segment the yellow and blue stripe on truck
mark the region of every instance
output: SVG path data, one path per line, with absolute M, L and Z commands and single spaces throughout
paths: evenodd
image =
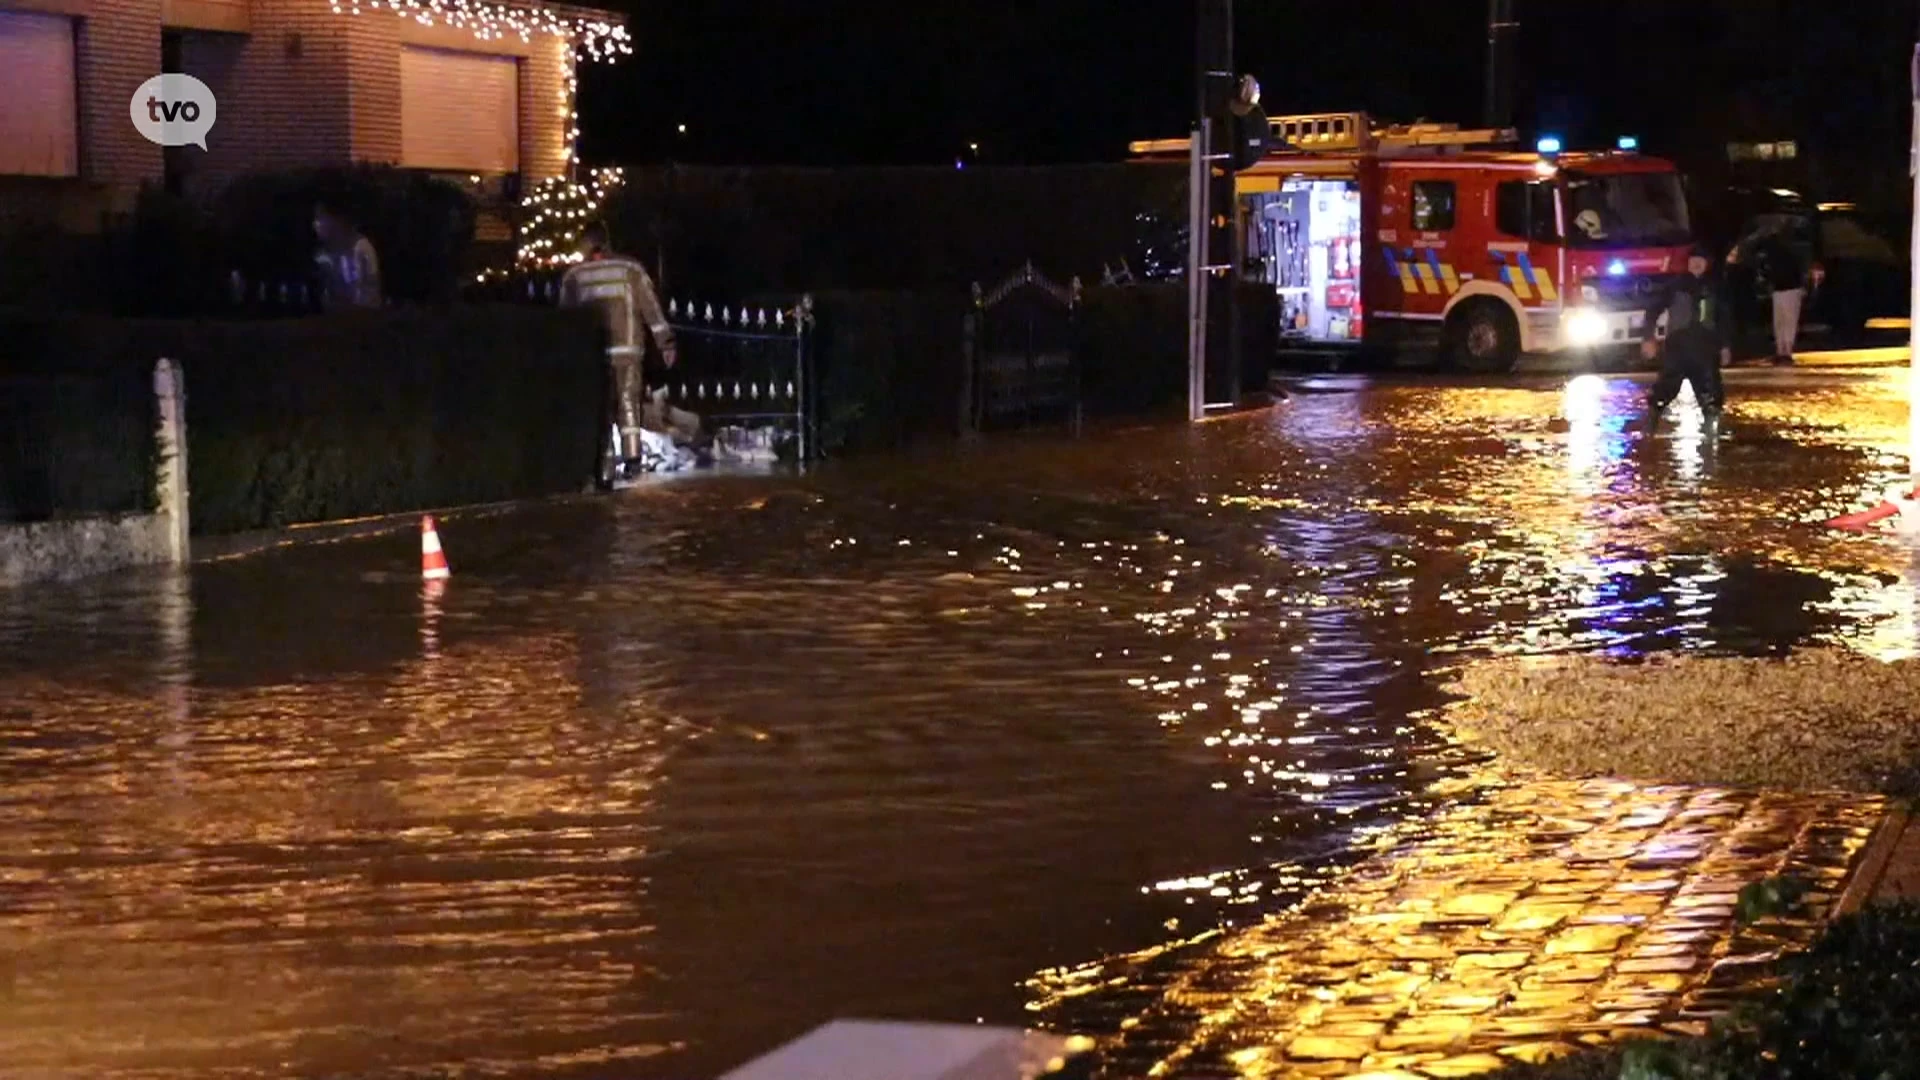
M 1398 277 L 1406 296 L 1423 292 L 1429 295 L 1452 295 L 1460 289 L 1459 277 L 1452 264 L 1441 261 L 1437 249 L 1430 248 L 1424 249 L 1425 259 L 1421 258 L 1421 252 L 1413 248 L 1397 250 L 1390 247 L 1383 249 L 1390 273 Z
M 1558 299 L 1558 293 L 1550 274 L 1533 266 L 1528 254 L 1523 251 L 1513 252 L 1513 260 L 1509 261 L 1508 254 L 1500 251 L 1489 251 L 1490 255 L 1498 267 L 1500 280 L 1511 288 L 1519 300 L 1526 301 L 1533 299 L 1536 294 L 1543 303 L 1555 303 Z

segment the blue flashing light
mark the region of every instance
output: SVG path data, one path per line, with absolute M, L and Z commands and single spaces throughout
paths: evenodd
M 1609 264 L 1607 271 L 1610 276 L 1619 277 L 1625 276 L 1628 270 L 1627 265 L 1621 260 L 1616 259 Z
M 1637 138 L 1632 136 L 1621 136 L 1617 142 L 1617 148 L 1621 151 L 1631 152 L 1638 150 L 1639 146 Z
M 1562 140 L 1556 136 L 1547 136 L 1539 139 L 1537 143 L 1537 151 L 1544 155 L 1559 154 L 1563 146 Z

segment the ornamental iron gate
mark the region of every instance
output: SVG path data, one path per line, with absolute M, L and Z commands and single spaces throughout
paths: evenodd
M 1065 288 L 1043 277 L 1030 262 L 990 291 L 973 285 L 973 309 L 966 318 L 967 431 L 1025 429 L 1040 425 L 1057 425 L 1078 435 L 1082 420 L 1081 375 L 1078 345 L 1081 286 L 1077 277 Z

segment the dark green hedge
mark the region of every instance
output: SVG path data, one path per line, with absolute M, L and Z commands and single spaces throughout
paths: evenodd
M 150 379 L 130 368 L 110 375 L 0 375 L 0 521 L 42 521 L 56 518 L 150 512 L 155 502 L 155 410 Z
M 1920 904 L 1878 906 L 1837 922 L 1810 951 L 1781 960 L 1778 984 L 1717 1023 L 1711 1037 L 1673 1042 L 1632 1042 L 1538 1066 L 1515 1067 L 1494 1075 L 1506 1080 L 1789 1080 L 1793 1078 L 1866 1078 L 1872 1080 L 1920 1077 Z
M 970 308 L 969 296 L 958 292 L 843 291 L 816 294 L 815 369 L 818 377 L 821 445 L 830 453 L 895 447 L 926 438 L 952 437 L 959 431 L 963 380 L 963 320 Z M 1184 403 L 1187 384 L 1185 286 L 1175 285 L 1086 288 L 1078 318 L 1085 409 L 1089 416 L 1119 416 L 1152 412 Z M 1248 288 L 1242 293 L 1243 390 L 1260 386 L 1277 342 L 1277 312 L 1270 289 Z
M 39 371 L 124 373 L 151 369 L 152 359 L 165 355 L 182 362 L 187 383 L 191 506 L 194 531 L 213 534 L 315 521 L 579 490 L 593 476 L 606 390 L 602 332 L 586 312 L 500 305 L 444 311 L 377 311 L 330 317 L 250 322 L 132 321 L 84 317 L 14 318 L 0 323 L 0 341 L 29 343 L 25 364 Z
M 465 192 L 442 180 L 387 166 L 365 166 L 256 174 L 236 179 L 218 199 L 211 216 L 227 266 L 251 281 L 305 280 L 313 273 L 313 212 L 322 197 L 345 206 L 374 246 L 381 262 L 383 288 L 389 300 L 400 303 L 445 303 L 456 297 L 469 269 L 469 252 L 475 232 L 475 205 Z
M 216 317 L 254 306 L 262 283 L 274 291 L 315 285 L 313 213 L 316 201 L 326 197 L 349 208 L 377 249 L 387 299 L 398 304 L 437 304 L 452 301 L 472 272 L 476 206 L 464 191 L 446 182 L 386 166 L 359 166 L 349 169 L 317 169 L 242 176 L 207 204 L 192 202 L 150 185 L 140 192 L 132 212 L 108 217 L 97 232 L 64 232 L 48 221 L 0 221 L 0 306 L 48 307 L 140 318 Z M 232 291 L 236 273 L 250 299 L 237 303 Z

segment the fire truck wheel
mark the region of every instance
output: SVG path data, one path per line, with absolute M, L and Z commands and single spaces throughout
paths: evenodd
M 1463 370 L 1479 373 L 1504 373 L 1512 371 L 1518 363 L 1520 349 L 1519 329 L 1510 311 L 1503 305 L 1491 300 L 1475 300 L 1462 305 L 1449 317 L 1447 325 L 1447 355 L 1451 365 Z

